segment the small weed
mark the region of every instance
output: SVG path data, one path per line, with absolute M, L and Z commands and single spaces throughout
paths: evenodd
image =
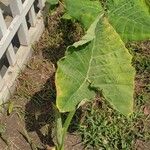
M 86 114 L 84 118 L 82 118 L 82 121 L 79 127 L 79 133 L 81 134 L 83 141 L 84 144 L 87 149 L 89 148 L 93 148 L 95 150 L 100 150 L 98 149 L 106 150 L 104 149 L 110 150 L 114 149 L 115 150 L 131 150 L 133 147 L 136 140 L 136 139 L 140 139 L 144 141 L 149 139 L 150 135 L 150 131 L 148 132 L 143 129 L 146 128 L 145 121 L 146 118 L 142 112 L 138 111 L 133 114 L 130 118 L 127 118 L 115 111 L 109 107 L 108 108 L 108 104 L 103 103 L 101 108 L 99 108 L 91 107 L 92 104 L 88 104 L 88 105 L 85 111 Z

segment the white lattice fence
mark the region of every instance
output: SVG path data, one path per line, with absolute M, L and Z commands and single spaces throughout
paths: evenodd
M 8 14 L 4 14 L 5 10 L 0 9 L 0 104 L 6 101 L 14 90 L 15 88 L 15 81 L 19 73 L 23 68 L 24 64 L 25 65 L 32 53 L 32 44 L 39 39 L 39 38 L 43 31 L 44 27 L 41 11 L 43 9 L 45 2 L 45 0 L 0 0 L 0 4 L 4 4 L 8 6 L 5 7 L 8 8 L 10 12 L 9 21 L 7 20 L 8 16 L 5 16 Z M 16 47 L 16 43 L 18 43 L 17 45 Z

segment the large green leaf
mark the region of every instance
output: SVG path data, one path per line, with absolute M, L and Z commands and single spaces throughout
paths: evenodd
M 67 12 L 70 16 L 76 19 L 82 23 L 86 29 L 90 27 L 89 26 L 93 23 L 95 19 L 103 10 L 98 0 L 90 1 L 92 0 L 64 0 Z
M 87 33 L 82 40 L 69 47 L 66 56 L 58 62 L 58 68 L 56 73 L 56 77 L 57 101 L 56 99 L 57 106 L 61 112 L 66 112 L 74 110 L 81 101 L 88 99 L 93 99 L 95 93 L 95 89 L 101 91 L 106 99 L 118 110 L 122 113 L 126 115 L 132 113 L 133 107 L 134 78 L 135 72 L 131 64 L 131 60 L 132 58 L 128 51 L 125 47 L 120 37 L 109 23 L 106 18 L 102 17 L 98 17 L 95 21 L 91 26 Z
M 125 42 L 132 41 L 139 41 L 143 40 L 150 39 L 150 19 L 149 6 L 145 3 L 149 1 L 150 0 L 108 0 L 108 2 L 107 2 L 109 13 L 108 11 L 109 20 L 110 22 Z

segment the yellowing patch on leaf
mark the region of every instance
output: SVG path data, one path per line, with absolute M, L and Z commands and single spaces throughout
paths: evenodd
M 57 96 L 61 96 L 62 94 L 61 88 L 57 85 L 57 87 L 56 85 Z

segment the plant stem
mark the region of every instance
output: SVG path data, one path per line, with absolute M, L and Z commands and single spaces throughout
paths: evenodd
M 61 131 L 61 136 L 59 131 L 59 134 L 57 134 L 57 139 L 60 139 L 61 138 L 61 140 L 59 140 L 59 144 L 58 142 L 57 145 L 57 150 L 64 150 L 64 145 L 65 139 L 69 126 L 74 115 L 76 111 L 75 110 L 70 112 L 69 113 L 67 117 L 63 126 L 63 128 L 60 129 L 60 127 L 62 127 L 62 123 L 63 122 L 59 121 L 60 119 L 60 117 L 56 118 L 59 119 L 58 121 L 57 119 L 57 130 Z M 61 144 L 60 142 L 60 141 L 61 141 Z
M 76 111 L 75 110 L 70 112 L 69 113 L 66 120 L 65 121 L 63 128 L 64 129 L 63 132 L 63 139 L 64 139 L 67 133 L 67 131 L 71 122 L 74 115 Z
M 57 150 L 62 150 L 60 148 L 62 144 L 62 140 L 63 134 L 62 135 L 63 130 L 62 123 L 61 114 L 58 109 L 57 109 L 55 105 L 53 106 L 55 111 L 56 126 L 56 138 L 57 146 L 56 144 Z

